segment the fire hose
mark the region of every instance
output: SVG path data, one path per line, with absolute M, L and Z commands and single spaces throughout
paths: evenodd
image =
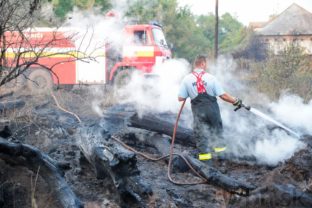
M 178 122 L 182 111 L 185 104 L 184 100 L 179 111 L 176 122 L 174 128 L 171 145 L 170 146 L 170 153 L 166 155 L 156 158 L 154 158 L 136 150 L 128 145 L 121 141 L 117 136 L 113 135 L 112 138 L 119 143 L 124 147 L 129 150 L 143 157 L 152 161 L 158 161 L 166 158 L 169 157 L 168 170 L 167 174 L 170 181 L 175 184 L 180 185 L 194 185 L 207 183 L 207 180 L 203 177 L 201 176 L 199 172 L 195 170 L 185 157 L 181 154 L 174 153 L 174 148 L 173 150 L 176 133 L 176 130 L 178 126 Z M 176 155 L 182 158 L 187 165 L 192 171 L 197 176 L 202 179 L 202 181 L 190 182 L 182 182 L 173 180 L 171 176 L 171 168 L 173 157 L 173 155 Z M 66 112 L 75 116 L 79 122 L 80 124 L 81 120 L 76 114 L 69 111 L 60 106 L 60 105 L 53 92 L 51 90 L 51 95 L 53 98 L 58 108 Z
M 170 181 L 176 184 L 185 185 L 187 184 L 183 183 L 177 181 L 174 181 L 171 176 L 171 167 L 173 158 L 174 150 L 174 144 L 176 135 L 177 127 L 178 129 L 178 124 L 180 117 L 181 114 L 185 104 L 186 100 L 184 100 L 181 105 L 180 109 L 178 113 L 174 128 L 173 132 L 172 139 L 170 147 L 169 158 L 167 175 Z M 192 166 L 183 155 L 180 155 L 186 163 L 191 170 L 197 175 L 201 178 L 203 179 L 203 181 L 195 183 L 196 184 L 208 183 L 207 182 L 207 180 L 200 175 Z M 188 184 L 191 185 L 189 182 Z M 194 184 L 193 182 L 192 184 Z
M 203 184 L 208 182 L 206 178 L 205 178 L 197 171 L 194 168 L 182 154 L 180 154 L 174 153 L 174 145 L 176 134 L 176 133 L 178 126 L 178 122 L 186 101 L 185 99 L 182 103 L 179 111 L 177 117 L 174 127 L 171 143 L 170 148 L 169 154 L 156 158 L 154 158 L 136 150 L 128 145 L 121 141 L 117 136 L 113 135 L 112 138 L 119 143 L 124 147 L 129 150 L 143 157 L 152 161 L 158 161 L 166 158 L 169 157 L 168 167 L 167 172 L 167 176 L 170 181 L 175 184 L 180 185 L 192 185 Z M 172 177 L 171 173 L 171 169 L 173 157 L 174 155 L 178 156 L 183 159 L 183 160 L 194 174 L 198 176 L 198 177 L 202 179 L 201 181 L 187 182 L 183 182 L 174 180 Z

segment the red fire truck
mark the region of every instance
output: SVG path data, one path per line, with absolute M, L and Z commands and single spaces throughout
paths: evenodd
M 27 79 L 21 79 L 23 76 L 7 84 L 8 87 L 20 87 L 26 85 L 32 91 L 42 91 L 50 88 L 54 85 L 96 84 L 106 84 L 117 83 L 121 84 L 123 79 L 128 76 L 134 70 L 139 70 L 142 74 L 151 73 L 154 65 L 162 62 L 171 57 L 171 52 L 166 42 L 164 34 L 160 25 L 159 24 L 144 24 L 126 25 L 123 31 L 128 40 L 123 43 L 118 49 L 110 47 L 110 44 L 104 44 L 96 52 L 96 61 L 92 62 L 83 60 L 79 60 L 79 53 L 77 61 L 72 55 L 70 51 L 77 51 L 78 47 L 74 41 L 66 37 L 67 33 L 66 29 L 56 30 L 48 28 L 34 28 L 31 30 L 23 32 L 24 36 L 28 41 L 19 46 L 20 35 L 11 32 L 6 34 L 6 40 L 11 40 L 11 43 L 16 41 L 7 52 L 6 55 L 9 63 L 13 64 L 16 59 L 16 55 L 15 50 L 19 50 L 24 47 L 25 54 L 23 56 L 24 62 L 34 58 L 39 52 L 41 53 L 36 64 L 32 65 L 26 74 Z M 31 52 L 26 51 L 30 44 L 32 48 Z M 53 39 L 55 40 L 50 44 L 46 44 Z M 47 69 L 52 68 L 52 71 Z

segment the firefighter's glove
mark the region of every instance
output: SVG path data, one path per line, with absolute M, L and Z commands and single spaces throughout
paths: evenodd
M 245 107 L 244 106 L 241 99 L 237 98 L 236 97 L 236 101 L 232 104 L 236 107 L 234 110 L 235 111 L 239 110 L 241 107 Z

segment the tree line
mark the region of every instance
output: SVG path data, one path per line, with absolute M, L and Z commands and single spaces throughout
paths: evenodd
M 124 17 L 135 19 L 139 23 L 148 23 L 152 21 L 157 21 L 162 25 L 168 42 L 173 45 L 174 57 L 185 58 L 191 61 L 197 53 L 202 53 L 211 56 L 213 55 L 214 41 L 214 32 L 215 18 L 214 14 L 201 15 L 199 16 L 193 14 L 188 6 L 180 7 L 177 0 L 129 0 L 124 2 L 127 4 L 127 10 Z M 228 13 L 226 13 L 220 16 L 219 25 L 219 50 L 221 53 L 230 52 L 237 48 L 245 39 L 247 31 L 243 24 L 238 21 L 235 17 Z M 82 10 L 89 10 L 97 7 L 103 14 L 113 8 L 114 1 L 108 0 L 46 0 L 46 3 L 52 4 L 55 16 L 61 20 L 64 20 L 67 14 L 73 11 L 74 7 L 76 7 Z

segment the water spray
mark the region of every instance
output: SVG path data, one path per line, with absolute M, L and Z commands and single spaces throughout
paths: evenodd
M 244 108 L 249 111 L 255 115 L 273 123 L 281 128 L 291 134 L 299 139 L 302 137 L 296 132 L 287 127 L 281 123 L 272 118 L 258 110 L 254 108 L 249 107 L 251 106 L 247 106 L 243 104 L 234 109 L 234 111 L 236 111 L 243 107 Z

